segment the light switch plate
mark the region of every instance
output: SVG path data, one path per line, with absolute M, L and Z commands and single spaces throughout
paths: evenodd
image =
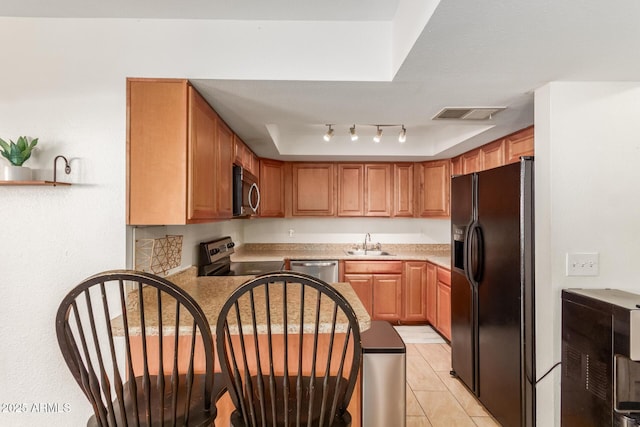
M 599 276 L 599 253 L 566 253 L 566 276 Z

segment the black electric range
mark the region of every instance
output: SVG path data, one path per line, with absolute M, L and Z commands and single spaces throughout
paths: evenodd
M 275 271 L 279 271 L 283 269 L 284 261 L 260 261 L 232 262 L 230 257 L 234 252 L 235 244 L 229 236 L 216 240 L 200 243 L 198 267 L 198 276 L 240 276 L 249 275 L 253 276 Z

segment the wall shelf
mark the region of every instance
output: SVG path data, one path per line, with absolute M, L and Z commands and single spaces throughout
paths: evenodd
M 70 164 L 66 157 L 62 155 L 55 156 L 53 167 L 53 181 L 41 180 L 17 181 L 0 181 L 0 186 L 54 186 L 54 187 L 59 185 L 64 186 L 68 186 L 72 183 L 68 183 L 57 181 L 57 172 L 56 168 L 58 159 L 62 159 L 64 162 L 65 168 L 64 170 L 66 174 L 70 174 L 71 170 Z
M 71 183 L 48 181 L 33 180 L 35 181 L 0 181 L 0 186 L 70 186 Z

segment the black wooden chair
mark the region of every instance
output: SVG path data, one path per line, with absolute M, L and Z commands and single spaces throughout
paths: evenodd
M 64 358 L 75 379 L 93 407 L 94 414 L 88 421 L 88 426 L 162 426 L 166 425 L 189 426 L 211 425 L 216 416 L 215 400 L 224 392 L 222 378 L 214 378 L 214 352 L 213 340 L 209 324 L 202 311 L 193 298 L 171 282 L 151 274 L 131 271 L 109 271 L 89 277 L 69 292 L 60 305 L 56 319 L 57 339 Z
M 360 332 L 355 313 L 345 298 L 326 283 L 307 275 L 293 272 L 278 272 L 259 276 L 240 286 L 228 299 L 220 312 L 216 328 L 216 344 L 222 372 L 235 409 L 231 416 L 232 426 L 347 426 L 351 424 L 351 416 L 347 410 L 355 386 L 361 358 Z

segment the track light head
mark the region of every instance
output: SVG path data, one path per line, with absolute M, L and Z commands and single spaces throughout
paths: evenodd
M 381 140 L 383 132 L 379 125 L 378 127 L 377 125 L 377 130 L 376 134 L 373 138 L 373 140 L 375 143 L 379 143 Z
M 334 131 L 331 124 L 326 125 L 329 127 L 329 128 L 323 138 L 326 142 L 329 142 L 331 139 L 334 133 Z
M 402 127 L 402 129 L 399 134 L 398 140 L 401 144 L 402 143 L 406 142 L 406 129 L 403 124 Z
M 356 141 L 358 140 L 358 136 L 356 132 L 355 125 L 355 123 L 350 129 L 350 136 L 352 141 Z

